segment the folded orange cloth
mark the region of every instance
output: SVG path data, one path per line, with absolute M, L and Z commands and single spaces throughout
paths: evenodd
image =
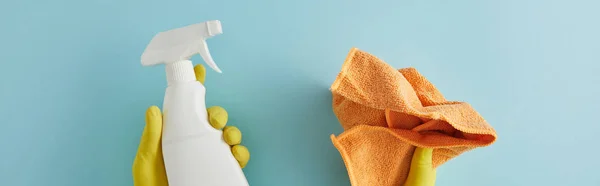
M 414 68 L 395 69 L 383 61 L 372 55 L 353 47 L 345 61 L 339 74 L 331 87 L 333 98 L 333 110 L 345 131 L 337 137 L 331 135 L 332 142 L 340 153 L 347 168 L 351 184 L 355 186 L 395 186 L 402 185 L 407 178 L 412 156 L 416 146 L 427 148 L 434 148 L 433 155 L 433 163 L 436 167 L 468 150 L 492 144 L 496 139 L 496 131 L 466 102 L 447 101 L 439 91 Z

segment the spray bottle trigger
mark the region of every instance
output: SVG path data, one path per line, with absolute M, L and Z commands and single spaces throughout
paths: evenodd
M 214 70 L 219 73 L 223 73 L 222 72 L 216 64 L 212 58 L 212 57 L 207 46 L 207 44 L 205 40 L 202 40 L 202 42 L 200 42 L 199 50 L 198 52 L 206 63 L 209 66 Z

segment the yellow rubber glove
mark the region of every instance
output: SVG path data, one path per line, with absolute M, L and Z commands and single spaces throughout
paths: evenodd
M 136 156 L 132 167 L 134 186 L 168 186 L 167 178 L 163 158 L 161 144 L 162 124 L 162 114 L 160 110 L 157 106 L 152 106 L 147 109 L 145 119 L 146 124 L 142 135 Z M 244 168 L 249 160 L 250 155 L 248 149 L 241 145 L 241 132 L 236 128 L 232 126 L 225 127 L 228 119 L 228 113 L 221 107 L 215 106 L 207 109 L 210 124 L 217 129 L 225 128 L 223 135 L 229 145 L 232 145 L 232 153 L 242 168 Z M 204 83 L 206 72 L 205 68 L 201 64 L 194 67 L 196 79 L 202 83 Z
M 432 155 L 433 149 L 428 149 L 417 147 L 414 153 L 412 158 L 411 165 L 409 173 L 407 180 L 403 186 L 434 186 L 436 179 L 436 171 L 433 167 L 432 160 Z

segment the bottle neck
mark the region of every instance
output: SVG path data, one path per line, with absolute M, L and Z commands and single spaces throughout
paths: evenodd
M 168 85 L 185 82 L 195 81 L 196 79 L 194 71 L 192 62 L 189 60 L 181 60 L 181 61 L 170 63 L 165 64 L 167 80 Z

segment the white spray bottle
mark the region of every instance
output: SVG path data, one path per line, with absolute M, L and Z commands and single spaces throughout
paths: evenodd
M 155 36 L 147 47 L 142 56 L 141 63 L 145 66 L 160 64 L 165 64 L 168 85 L 166 89 L 163 106 L 163 122 L 162 145 L 164 160 L 169 186 L 245 186 L 249 185 L 238 163 L 233 156 L 229 145 L 222 139 L 222 131 L 215 129 L 209 124 L 205 102 L 205 88 L 200 82 L 196 81 L 192 63 L 189 59 L 192 55 L 199 53 L 207 64 L 217 72 L 222 73 L 212 59 L 206 44 L 205 39 L 222 33 L 221 21 L 215 20 L 191 25 L 160 33 Z

